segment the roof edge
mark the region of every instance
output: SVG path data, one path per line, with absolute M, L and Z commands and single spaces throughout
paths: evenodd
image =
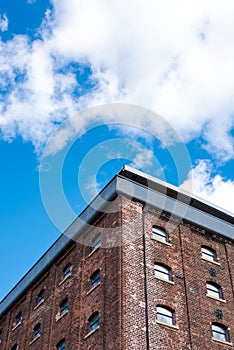
M 135 169 L 127 165 L 124 165 L 118 174 L 130 179 L 130 180 L 135 181 L 144 185 L 150 188 L 158 191 L 162 193 L 166 193 L 169 197 L 175 198 L 181 202 L 190 203 L 191 206 L 219 217 L 222 219 L 234 224 L 234 213 L 229 212 L 229 211 L 218 206 L 198 196 L 191 192 L 182 189 L 145 173 Z

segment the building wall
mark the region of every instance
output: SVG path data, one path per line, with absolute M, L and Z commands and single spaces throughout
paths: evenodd
M 218 322 L 226 326 L 230 327 L 229 333 L 230 341 L 234 342 L 233 321 L 234 308 L 233 301 L 233 284 L 231 280 L 230 265 L 230 260 L 233 260 L 233 244 L 229 254 L 227 254 L 227 246 L 231 246 L 230 242 L 216 235 L 206 235 L 206 232 L 191 225 L 184 225 L 181 230 L 182 242 L 182 252 L 184 256 L 185 278 L 187 287 L 188 305 L 190 320 L 190 325 L 192 348 L 199 349 L 202 347 L 205 349 L 223 349 L 224 346 L 212 340 L 212 335 L 211 328 L 212 322 Z M 206 296 L 206 282 L 214 282 L 221 286 L 225 302 L 218 301 L 210 297 Z M 201 258 L 201 245 L 209 246 L 215 250 L 217 255 L 217 263 L 207 261 Z M 221 310 L 224 316 L 220 319 L 215 315 L 216 310 Z M 215 276 L 210 275 L 210 271 L 215 271 Z M 232 348 L 234 347 L 225 345 L 226 348 Z M 189 291 L 192 287 L 193 292 Z
M 175 220 L 170 220 L 169 226 L 167 223 L 169 218 L 164 214 L 161 215 L 156 211 L 146 207 L 145 220 L 146 252 L 147 274 L 147 291 L 148 299 L 149 321 L 149 326 L 150 350 L 171 348 L 181 350 L 190 349 L 190 342 L 188 330 L 189 328 L 189 322 L 187 314 L 186 301 L 186 293 L 185 282 L 183 276 L 183 263 L 181 249 L 180 236 L 178 230 L 178 222 Z M 165 306 L 175 310 L 175 324 L 179 329 L 164 326 L 156 322 L 157 305 Z M 154 263 L 161 263 L 171 268 L 172 276 L 172 283 L 155 278 L 154 271 Z M 152 228 L 153 224 L 166 229 L 169 235 L 169 243 L 167 244 L 152 239 Z
M 142 238 L 143 227 L 142 216 L 142 206 L 139 202 L 134 202 L 123 197 L 122 200 L 122 221 L 123 235 L 122 258 L 122 287 L 123 291 L 122 310 L 123 338 L 122 349 L 135 350 L 147 350 L 146 339 L 146 325 L 145 302 L 144 269 L 143 241 Z
M 11 308 L 0 320 L 0 329 L 4 330 L 0 349 L 9 350 L 15 343 L 19 343 L 19 349 L 27 350 L 41 349 L 49 350 L 56 349 L 56 344 L 65 337 L 67 349 L 98 350 L 191 350 L 208 350 L 233 349 L 233 345 L 212 340 L 211 322 L 219 322 L 229 327 L 230 342 L 234 342 L 233 316 L 234 312 L 233 298 L 234 294 L 234 249 L 233 242 L 184 222 L 179 221 L 155 209 L 121 196 L 109 206 L 110 212 L 99 216 L 90 228 L 85 231 L 83 237 L 85 244 L 73 242 L 52 265 Z M 169 307 L 175 311 L 175 325 L 172 327 L 158 323 L 156 317 L 158 304 Z M 172 283 L 155 278 L 154 267 L 155 262 L 165 264 L 172 269 Z M 222 288 L 224 302 L 206 296 L 206 281 L 217 282 Z M 152 238 L 152 228 L 153 224 L 166 229 L 169 235 L 169 242 L 165 244 Z M 88 329 L 88 319 L 92 313 L 99 310 L 100 326 L 94 333 L 87 337 Z M 201 245 L 209 246 L 217 252 L 217 263 L 207 261 L 201 258 Z M 92 253 L 88 244 L 97 233 L 101 231 L 103 247 Z M 100 284 L 90 292 L 90 275 L 100 268 L 101 278 Z M 66 297 L 69 302 L 69 312 L 59 319 L 59 305 Z M 33 329 L 39 321 L 41 325 L 41 337 L 33 342 Z M 69 262 L 72 266 L 71 275 L 63 281 L 63 269 Z M 45 288 L 45 301 L 38 306 L 36 302 L 38 293 Z M 22 323 L 13 330 L 16 314 L 21 311 L 23 316 Z M 214 312 L 221 309 L 223 318 L 219 320 Z M 210 275 L 211 267 L 216 276 Z
M 124 303 L 124 311 L 126 334 L 126 350 L 147 349 L 147 335 L 149 350 L 169 349 L 188 350 L 233 349 L 234 335 L 233 323 L 234 305 L 233 277 L 234 263 L 233 259 L 234 253 L 234 246 L 232 242 L 219 236 L 198 228 L 188 223 L 182 222 L 155 209 L 146 206 L 143 213 L 143 206 L 136 202 L 124 199 L 123 212 L 124 220 L 129 222 L 128 228 L 137 238 L 124 247 L 123 262 L 125 278 L 124 292 L 125 296 Z M 175 327 L 159 324 L 156 319 L 157 305 L 169 307 L 175 311 Z M 212 322 L 220 323 L 229 328 L 229 343 L 222 343 L 212 339 Z M 154 263 L 161 263 L 170 267 L 172 272 L 172 283 L 158 279 L 154 274 Z M 218 283 L 221 287 L 225 301 L 217 300 L 207 296 L 206 281 Z M 152 225 L 164 228 L 169 233 L 169 243 L 165 244 L 152 238 Z M 201 258 L 201 249 L 203 245 L 215 249 L 217 256 L 217 262 L 211 262 Z M 146 334 L 144 327 L 146 323 L 145 304 L 147 297 L 148 329 L 150 333 Z M 146 272 L 144 275 L 144 242 L 141 235 L 144 229 L 145 237 L 145 268 Z M 221 319 L 216 316 L 217 310 L 221 310 L 223 315 Z M 215 276 L 210 276 L 210 268 L 215 272 Z M 125 233 L 129 235 L 127 229 Z
M 72 242 L 70 246 L 34 284 L 7 312 L 0 321 L 0 328 L 3 332 L 2 340 L 0 344 L 0 349 L 9 350 L 17 343 L 20 349 L 25 350 L 50 350 L 55 349 L 58 342 L 64 338 L 66 342 L 66 348 L 70 350 L 81 349 L 109 350 L 119 348 L 121 331 L 118 327 L 119 321 L 120 296 L 119 283 L 119 248 L 111 246 L 105 237 L 105 227 L 111 227 L 117 235 L 120 225 L 120 212 L 118 208 L 113 213 L 105 214 L 98 218 L 84 235 L 86 245 L 76 242 Z M 91 253 L 91 248 L 87 245 L 98 232 L 102 233 L 104 243 L 109 244 L 109 248 L 100 248 Z M 88 337 L 88 318 L 98 310 L 100 326 L 93 334 Z M 100 284 L 90 292 L 90 275 L 100 268 Z M 59 304 L 68 297 L 69 308 L 68 312 L 59 318 Z M 41 326 L 41 336 L 33 342 L 33 329 L 39 322 Z M 45 288 L 45 300 L 37 306 L 37 294 Z M 63 279 L 63 269 L 71 263 L 71 275 L 67 278 Z M 14 329 L 15 316 L 22 311 L 22 322 Z M 114 205 L 118 206 L 118 200 Z

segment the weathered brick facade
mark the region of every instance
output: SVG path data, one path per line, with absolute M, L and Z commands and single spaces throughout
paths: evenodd
M 119 194 L 116 200 L 108 205 L 115 207 L 114 213 L 98 214 L 92 223 L 92 227 L 83 232 L 84 244 L 72 241 L 49 266 L 3 313 L 0 320 L 1 339 L 0 350 L 10 350 L 16 343 L 19 350 L 55 350 L 60 340 L 64 339 L 68 350 L 170 350 L 208 350 L 233 349 L 234 335 L 234 245 L 232 240 L 187 221 L 179 219 L 146 203 Z M 174 312 L 173 325 L 157 320 L 157 306 L 165 306 Z M 212 322 L 227 327 L 228 340 L 222 341 L 212 337 Z M 206 282 L 213 282 L 222 288 L 222 298 L 214 298 L 207 295 Z M 162 264 L 171 270 L 170 280 L 155 276 L 154 264 Z M 153 225 L 165 229 L 168 235 L 167 243 L 153 237 L 152 232 Z M 86 244 L 93 239 L 97 232 L 101 233 L 102 246 L 94 251 Z M 202 246 L 209 247 L 215 251 L 217 259 L 213 261 L 202 258 Z M 99 312 L 99 326 L 89 333 L 88 319 L 95 312 Z M 100 282 L 91 290 L 90 275 L 100 269 Z M 60 316 L 60 305 L 67 298 L 69 310 Z M 40 322 L 40 336 L 34 338 L 33 328 Z M 69 264 L 72 272 L 64 278 L 64 268 Z M 16 326 L 15 320 L 20 311 L 22 315 L 22 321 Z M 38 304 L 38 295 L 44 290 L 44 300 Z

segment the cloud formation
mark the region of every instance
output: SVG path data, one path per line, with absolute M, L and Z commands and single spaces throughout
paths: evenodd
M 209 160 L 200 160 L 196 166 L 189 172 L 188 179 L 179 187 L 185 190 L 192 187 L 194 194 L 221 208 L 224 208 L 231 213 L 234 214 L 233 198 L 234 194 L 234 181 L 225 179 L 221 175 L 217 174 L 212 176 L 214 170 Z
M 110 102 L 124 102 L 136 104 L 149 108 L 162 115 L 182 135 L 185 142 L 199 136 L 204 137 L 204 147 L 215 157 L 227 160 L 234 157 L 234 146 L 232 132 L 234 125 L 233 113 L 234 109 L 234 41 L 233 37 L 234 25 L 232 14 L 234 9 L 232 0 L 216 1 L 197 1 L 195 6 L 191 0 L 175 2 L 171 0 L 166 0 L 160 3 L 153 0 L 126 1 L 86 0 L 53 0 L 53 11 L 47 10 L 40 29 L 38 38 L 33 41 L 26 36 L 15 36 L 12 40 L 0 43 L 0 86 L 5 92 L 0 102 L 0 127 L 5 138 L 13 137 L 19 132 L 25 140 L 32 140 L 38 153 L 57 124 L 79 111 L 88 107 Z M 85 83 L 79 81 L 86 68 Z M 158 128 L 152 119 L 151 124 L 153 130 Z
M 0 15 L 0 31 L 4 32 L 8 30 L 8 19 L 6 15 L 4 14 L 2 15 Z

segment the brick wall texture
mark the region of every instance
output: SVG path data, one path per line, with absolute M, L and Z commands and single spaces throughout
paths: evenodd
M 75 350 L 216 350 L 233 349 L 234 337 L 234 247 L 233 242 L 194 226 L 190 223 L 179 221 L 153 208 L 120 196 L 109 206 L 115 209 L 98 216 L 92 226 L 83 233 L 83 242 L 72 242 L 69 246 L 50 267 L 11 307 L 0 319 L 0 328 L 2 335 L 0 350 L 11 350 L 14 345 L 18 344 L 18 350 L 54 350 L 63 338 L 66 343 L 66 349 Z M 174 322 L 173 326 L 157 322 L 157 306 L 164 306 L 174 311 Z M 228 341 L 222 342 L 212 338 L 212 322 L 216 322 L 228 328 Z M 167 281 L 156 277 L 154 270 L 155 263 L 163 264 L 171 269 L 171 280 Z M 222 299 L 207 297 L 206 282 L 214 282 L 222 288 Z M 168 243 L 161 242 L 152 238 L 152 229 L 154 225 L 166 229 L 168 236 Z M 213 262 L 201 258 L 201 246 L 211 247 L 216 253 L 217 260 Z M 89 334 L 88 318 L 95 312 L 99 312 L 99 327 Z M 99 231 L 102 235 L 102 246 L 92 253 L 88 244 Z M 100 283 L 90 291 L 90 275 L 100 269 Z M 60 305 L 67 298 L 69 311 L 60 317 Z M 41 336 L 34 340 L 33 329 L 39 322 L 41 326 Z M 64 279 L 64 269 L 70 263 L 72 273 Z M 38 294 L 44 289 L 44 301 L 38 305 L 37 300 Z M 17 326 L 15 320 L 20 311 L 23 319 Z

